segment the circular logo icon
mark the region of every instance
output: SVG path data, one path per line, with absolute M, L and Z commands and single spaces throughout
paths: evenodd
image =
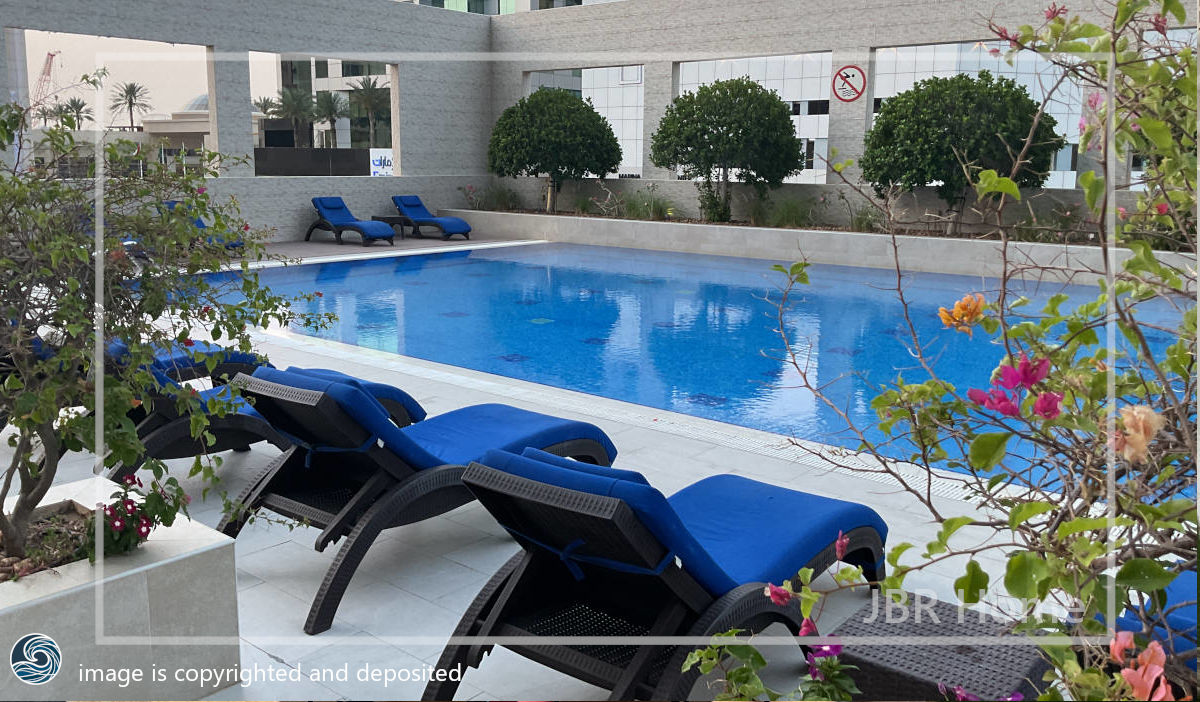
M 61 661 L 61 653 L 59 647 L 51 637 L 40 633 L 32 633 L 21 638 L 12 647 L 10 659 L 12 669 L 17 678 L 28 684 L 35 685 L 45 684 L 54 678 L 60 669 Z

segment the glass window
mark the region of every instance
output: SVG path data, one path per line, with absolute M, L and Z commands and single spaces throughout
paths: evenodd
M 314 74 L 315 78 L 328 78 L 328 60 L 317 60 L 315 63 L 315 72 Z
M 829 100 L 811 100 L 807 102 L 807 115 L 824 115 L 829 114 Z

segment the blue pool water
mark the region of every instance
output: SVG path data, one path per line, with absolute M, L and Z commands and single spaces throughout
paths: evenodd
M 773 300 L 784 277 L 759 260 L 558 244 L 543 244 L 262 270 L 260 277 L 278 293 L 323 292 L 309 310 L 336 313 L 339 321 L 318 336 L 356 345 L 850 448 L 859 444 L 836 412 L 796 386 L 796 372 L 784 359 Z M 910 381 L 925 378 L 912 354 L 892 271 L 815 264 L 810 270 L 811 285 L 798 288 L 783 325 L 809 372 L 861 428 L 872 426 L 874 388 L 902 374 Z M 936 313 L 969 292 L 990 292 L 997 281 L 974 277 L 906 273 L 912 320 L 944 378 L 961 388 L 985 387 L 1003 352 L 982 333 L 973 338 L 943 328 Z M 1037 299 L 1065 289 L 1057 285 L 1019 291 Z M 1064 288 L 1078 301 L 1094 298 L 1096 289 Z

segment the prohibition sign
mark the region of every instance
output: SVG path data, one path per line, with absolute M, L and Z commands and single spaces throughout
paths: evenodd
M 856 65 L 846 65 L 836 70 L 833 75 L 832 86 L 834 96 L 844 102 L 853 102 L 862 96 L 865 91 L 866 83 L 865 71 Z

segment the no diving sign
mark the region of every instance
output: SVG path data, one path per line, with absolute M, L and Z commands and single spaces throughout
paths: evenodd
M 844 102 L 852 102 L 864 95 L 866 84 L 866 78 L 864 70 L 855 65 L 846 65 L 833 72 L 832 88 L 834 96 Z

